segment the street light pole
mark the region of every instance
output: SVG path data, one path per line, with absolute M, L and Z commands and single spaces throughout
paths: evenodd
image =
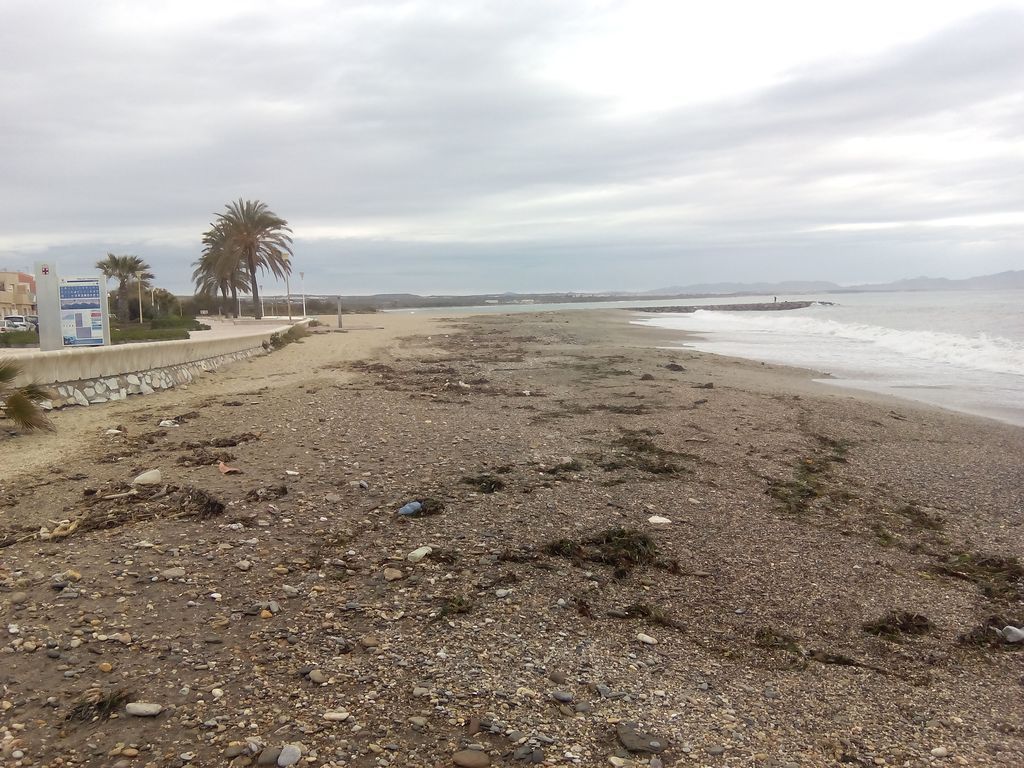
M 289 323 L 291 323 L 292 319 L 291 303 L 290 284 L 290 275 L 287 271 L 285 274 L 286 278 L 287 309 Z
M 304 287 L 304 272 L 300 272 L 300 276 L 302 296 L 302 310 L 303 318 L 307 318 L 306 297 Z
M 261 298 L 260 296 L 261 308 L 261 317 L 265 315 L 265 297 L 263 292 L 264 290 L 264 286 L 260 284 L 260 290 Z
M 138 290 L 139 312 L 140 315 L 139 320 L 140 324 L 143 324 L 143 311 L 142 288 L 142 281 L 141 272 L 137 272 L 136 275 L 138 283 Z

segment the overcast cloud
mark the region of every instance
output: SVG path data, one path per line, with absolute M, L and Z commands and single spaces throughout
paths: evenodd
M 841 10 L 823 2 L 716 3 L 714 9 L 673 2 L 481 2 L 0 2 L 0 267 L 30 267 L 38 258 L 57 259 L 64 274 L 86 270 L 108 251 L 138 254 L 152 263 L 160 285 L 184 292 L 204 228 L 227 201 L 240 197 L 262 199 L 294 226 L 296 271 L 304 270 L 307 290 L 320 292 L 564 290 L 640 289 L 717 280 L 829 279 L 848 283 L 927 275 L 961 277 L 1024 266 L 1024 6 L 967 2 L 862 2 Z

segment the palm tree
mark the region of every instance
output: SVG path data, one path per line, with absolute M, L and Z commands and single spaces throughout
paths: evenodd
M 270 273 L 279 278 L 291 273 L 292 240 L 287 221 L 273 213 L 264 202 L 240 199 L 227 205 L 224 213 L 218 214 L 209 231 L 204 234 L 204 256 L 211 254 L 207 270 L 203 270 L 221 291 L 225 284 L 232 292 L 233 298 L 237 298 L 237 291 L 247 288 L 253 299 L 255 318 L 262 318 L 258 288 L 257 271 Z M 248 286 L 243 287 L 242 274 Z
M 191 264 L 194 268 L 192 278 L 196 286 L 197 294 L 215 297 L 219 291 L 226 302 L 230 292 L 231 302 L 230 314 L 237 316 L 238 298 L 239 292 L 246 293 L 250 291 L 249 275 L 241 262 L 240 250 L 230 248 L 226 228 L 218 221 L 203 236 L 204 249 L 201 258 Z M 223 314 L 223 304 L 220 309 Z
M 150 266 L 138 256 L 130 255 L 119 256 L 108 252 L 106 258 L 97 262 L 96 268 L 100 270 L 107 280 L 114 279 L 118 280 L 118 287 L 116 291 L 117 300 L 118 316 L 122 321 L 128 319 L 130 302 L 129 285 L 141 279 L 142 288 L 146 288 L 154 277 Z
M 26 431 L 45 430 L 52 430 L 53 427 L 38 404 L 42 401 L 49 399 L 50 395 L 45 389 L 34 384 L 16 386 L 14 382 L 21 373 L 21 367 L 12 360 L 0 358 L 0 408 L 4 417 Z

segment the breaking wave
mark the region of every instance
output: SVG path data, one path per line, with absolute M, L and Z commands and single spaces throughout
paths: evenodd
M 645 324 L 694 332 L 712 332 L 724 334 L 762 334 L 774 336 L 778 342 L 802 339 L 809 343 L 833 339 L 862 347 L 856 351 L 867 357 L 872 348 L 920 361 L 945 364 L 969 370 L 1024 375 L 1024 344 L 1009 339 L 980 334 L 973 336 L 925 330 L 900 330 L 869 324 L 842 322 L 803 316 L 745 315 L 734 312 L 701 311 L 688 315 L 661 316 L 643 320 Z

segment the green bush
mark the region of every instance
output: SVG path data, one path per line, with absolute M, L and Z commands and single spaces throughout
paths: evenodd
M 184 328 L 161 328 L 151 329 L 143 327 L 112 329 L 111 334 L 111 340 L 113 344 L 148 341 L 186 340 L 190 338 L 188 330 Z
M 39 344 L 39 336 L 37 332 L 33 331 L 9 331 L 0 334 L 0 347 L 31 346 L 35 346 Z
M 182 317 L 167 316 L 163 317 L 154 318 L 149 322 L 149 326 L 154 329 L 177 328 L 184 328 L 187 330 L 209 330 L 209 326 L 199 322 L 195 317 L 186 316 Z

